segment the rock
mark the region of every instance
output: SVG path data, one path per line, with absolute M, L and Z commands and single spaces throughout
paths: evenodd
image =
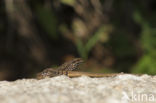
M 156 76 L 151 76 L 147 75 L 137 76 L 129 74 L 123 74 L 114 77 L 92 78 L 84 76 L 75 78 L 70 78 L 66 76 L 59 76 L 51 78 L 42 79 L 42 80 L 31 79 L 27 79 L 17 80 L 13 82 L 4 81 L 0 81 L 0 103 L 156 103 Z

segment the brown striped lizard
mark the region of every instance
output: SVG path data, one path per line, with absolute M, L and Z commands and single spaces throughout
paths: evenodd
M 40 73 L 38 73 L 36 78 L 39 79 L 41 79 L 48 78 L 60 75 L 66 75 L 70 77 L 78 77 L 83 75 L 93 77 L 108 77 L 115 76 L 121 73 L 106 74 L 95 73 L 79 72 L 74 71 L 72 70 L 76 70 L 80 64 L 84 62 L 83 59 L 79 58 L 76 58 L 70 61 L 66 62 L 60 66 L 56 69 L 50 68 L 48 68 L 44 70 Z

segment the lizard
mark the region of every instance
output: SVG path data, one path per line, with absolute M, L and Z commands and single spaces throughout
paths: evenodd
M 68 71 L 72 71 L 77 69 L 80 64 L 84 62 L 83 59 L 79 58 L 76 58 L 70 61 L 68 61 L 63 64 L 56 69 L 50 68 L 48 68 L 39 73 L 38 73 L 36 78 L 38 79 L 42 79 L 56 76 L 60 75 L 64 75 L 62 74 L 67 75 L 68 75 Z
M 79 72 L 76 72 L 72 70 L 76 70 L 80 64 L 84 62 L 83 59 L 79 58 L 76 58 L 70 61 L 68 61 L 63 64 L 56 69 L 50 68 L 45 69 L 41 72 L 37 74 L 36 78 L 39 79 L 41 79 L 53 77 L 61 75 L 66 75 L 70 77 L 78 77 L 83 75 L 91 77 L 111 77 L 123 74 L 125 73 L 120 72 L 122 73 L 113 73 L 109 74 L 95 73 L 81 72 L 77 71 Z

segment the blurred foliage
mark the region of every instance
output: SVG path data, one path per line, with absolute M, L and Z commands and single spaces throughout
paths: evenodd
M 75 0 L 61 0 L 61 3 L 71 6 L 73 6 L 75 2 Z
M 111 45 L 113 55 L 116 57 L 116 64 L 114 64 L 114 68 L 121 71 L 125 72 L 130 69 L 134 62 L 134 58 L 136 55 L 136 49 L 133 44 L 129 39 L 124 33 L 125 32 L 120 32 L 122 31 L 116 33 L 118 34 L 111 37 L 113 38 L 110 38 L 109 45 Z
M 99 72 L 101 73 L 106 72 L 118 72 L 141 73 L 156 74 L 156 26 L 156 0 L 133 0 L 129 1 L 123 0 L 57 0 L 26 0 L 28 1 L 20 0 L 6 0 L 4 1 L 0 1 L 0 67 L 0 79 L 5 79 L 14 80 L 18 78 L 27 77 L 31 77 L 37 72 L 47 67 L 51 67 L 51 65 L 58 65 L 62 63 L 75 57 L 80 57 L 86 60 L 86 64 L 82 67 L 82 71 Z
M 137 10 L 134 14 L 134 20 L 140 25 L 141 25 L 142 30 L 141 35 L 140 42 L 141 40 L 143 51 L 144 49 L 144 53 L 140 60 L 138 62 L 136 66 L 133 70 L 134 73 L 141 73 L 156 74 L 156 68 L 155 70 L 156 64 L 156 28 L 152 27 L 151 26 L 145 19 L 144 21 L 144 19 L 138 11 Z
M 88 57 L 89 53 L 96 44 L 97 42 L 102 41 L 102 43 L 106 42 L 108 40 L 108 36 L 110 32 L 111 30 L 112 32 L 112 27 L 107 25 L 103 26 L 101 26 L 95 33 L 94 35 L 93 33 L 93 36 L 89 38 L 89 40 L 85 43 L 82 42 L 81 39 L 78 38 L 76 44 L 78 51 L 79 55 L 84 59 L 86 59 L 84 60 L 88 59 Z
M 39 22 L 44 30 L 53 38 L 56 39 L 58 37 L 57 30 L 57 19 L 54 12 L 53 13 L 52 9 L 46 7 L 41 5 L 42 4 L 38 4 L 35 9 L 36 9 L 36 11 Z

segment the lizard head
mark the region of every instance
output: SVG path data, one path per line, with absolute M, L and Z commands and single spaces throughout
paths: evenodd
M 50 78 L 48 77 L 58 76 L 58 71 L 54 69 L 50 68 L 48 68 L 42 71 L 42 72 L 37 74 L 37 79 Z

